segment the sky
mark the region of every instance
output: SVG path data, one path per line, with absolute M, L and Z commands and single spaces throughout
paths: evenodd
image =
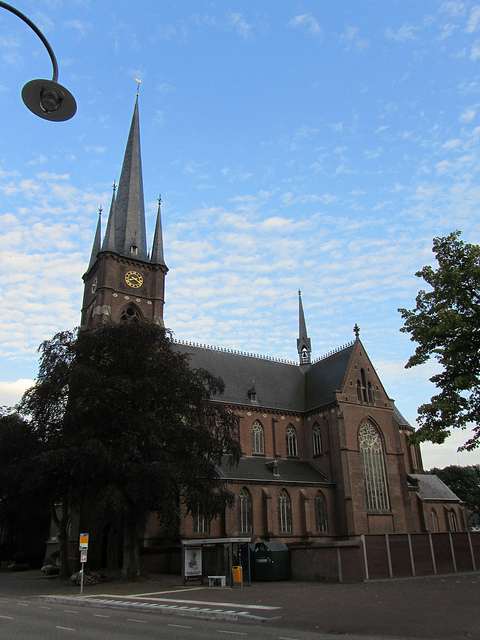
M 406 371 L 405 364 L 416 347 L 400 329 L 403 323 L 397 308 L 415 308 L 415 296 L 425 283 L 414 274 L 426 264 L 433 264 L 432 239 L 461 229 L 463 241 L 480 242 L 480 4 L 467 0 L 322 0 L 216 0 L 145 0 L 117 3 L 105 0 L 18 0 L 14 5 L 41 29 L 58 58 L 59 80 L 76 98 L 78 109 L 71 121 L 47 122 L 30 113 L 21 100 L 21 87 L 32 78 L 52 78 L 52 65 L 42 41 L 16 16 L 0 8 L 0 142 L 0 405 L 13 405 L 36 379 L 39 344 L 59 331 L 79 326 L 85 273 L 101 206 L 104 230 L 114 181 L 118 181 L 135 100 L 138 78 L 142 157 L 148 239 L 151 246 L 158 198 L 161 194 L 165 258 L 167 266 L 165 322 L 176 338 L 297 361 L 298 292 L 300 288 L 314 359 L 353 340 L 355 322 L 360 326 L 360 337 L 389 395 L 412 425 L 416 424 L 417 408 L 436 392 L 429 379 L 438 369 L 433 361 Z M 457 430 L 444 445 L 422 445 L 425 468 L 480 463 L 480 451 L 456 452 L 468 434 Z

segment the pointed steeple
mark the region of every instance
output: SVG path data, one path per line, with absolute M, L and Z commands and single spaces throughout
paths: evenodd
M 301 365 L 309 365 L 311 362 L 311 343 L 310 338 L 308 338 L 303 307 L 301 295 L 301 290 L 298 291 L 299 299 L 299 337 L 297 340 L 297 350 L 299 354 L 299 360 Z
M 98 211 L 99 215 L 96 230 L 94 241 L 92 246 L 92 250 L 88 268 L 87 271 L 92 267 L 96 260 L 98 254 L 101 248 L 101 221 L 102 207 L 100 206 Z
M 115 237 L 115 205 L 116 183 L 114 182 L 111 202 L 108 220 L 105 235 L 102 246 L 102 251 L 107 251 L 116 252 Z
M 148 260 L 146 242 L 146 235 L 144 201 L 140 141 L 138 99 L 137 95 L 119 183 L 115 207 L 115 245 L 117 253 L 141 260 Z
M 159 197 L 158 202 L 158 209 L 155 229 L 153 242 L 151 256 L 151 262 L 156 264 L 160 264 L 165 265 L 163 249 L 163 236 L 162 232 L 161 211 L 161 197 Z

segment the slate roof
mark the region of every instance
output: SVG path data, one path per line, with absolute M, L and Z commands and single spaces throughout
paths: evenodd
M 413 479 L 418 485 L 419 494 L 421 499 L 424 500 L 454 501 L 459 502 L 460 500 L 456 494 L 448 487 L 443 482 L 438 476 L 431 474 L 408 474 L 408 478 Z
M 269 359 L 244 355 L 197 346 L 174 343 L 174 349 L 181 353 L 188 354 L 191 368 L 204 368 L 216 377 L 220 377 L 226 385 L 224 394 L 214 399 L 229 403 L 257 406 L 279 410 L 302 412 L 324 405 L 334 400 L 334 391 L 340 389 L 353 348 L 353 344 L 317 362 L 305 369 L 295 364 Z M 254 382 L 258 403 L 251 403 L 247 395 Z
M 246 456 L 240 459 L 238 466 L 229 466 L 226 458 L 219 470 L 220 477 L 229 480 L 238 480 L 244 482 L 260 481 L 262 484 L 269 483 L 279 483 L 286 484 L 290 483 L 313 484 L 320 484 L 325 485 L 329 483 L 325 475 L 318 470 L 315 466 L 308 461 L 285 459 L 275 461 L 270 458 Z M 278 475 L 275 475 L 273 469 L 266 466 L 276 462 L 277 464 Z

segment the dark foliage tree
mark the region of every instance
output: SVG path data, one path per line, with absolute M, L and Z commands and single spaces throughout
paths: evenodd
M 412 310 L 399 309 L 405 322 L 400 331 L 411 334 L 411 340 L 419 344 L 406 364 L 407 368 L 421 364 L 434 357 L 442 367 L 442 371 L 430 378 L 440 391 L 418 409 L 420 427 L 414 436 L 417 441 L 429 441 L 442 444 L 450 434 L 452 428 L 473 428 L 473 436 L 465 442 L 461 449 L 472 450 L 480 445 L 480 246 L 466 243 L 460 240 L 460 232 L 456 231 L 445 237 L 434 238 L 433 251 L 438 262 L 438 267 L 426 266 L 416 274 L 430 286 L 430 290 L 420 290 L 416 298 L 416 308 Z
M 442 469 L 432 468 L 429 473 L 436 475 L 463 501 L 468 509 L 475 512 L 480 512 L 480 465 L 462 466 L 452 465 Z
M 26 394 L 22 406 L 38 428 L 60 452 L 60 466 L 51 488 L 57 487 L 57 479 L 66 489 L 61 499 L 65 513 L 87 501 L 112 522 L 112 534 L 117 522 L 123 525 L 123 559 L 122 578 L 134 580 L 140 577 L 138 536 L 147 515 L 156 513 L 166 526 L 178 522 L 181 509 L 213 517 L 232 502 L 232 495 L 217 474 L 217 466 L 225 453 L 235 463 L 240 455 L 236 416 L 220 403 L 213 403 L 210 396 L 222 393 L 223 383 L 205 371 L 190 369 L 187 357 L 175 351 L 168 331 L 151 323 L 130 322 L 118 324 L 108 323 L 92 331 L 80 332 L 75 340 L 72 334 L 61 334 L 42 346 L 41 373 L 36 385 Z M 53 472 L 49 459 L 44 459 L 45 468 Z
M 81 488 L 78 472 L 78 453 L 75 449 L 75 439 L 70 436 L 72 431 L 67 428 L 66 415 L 71 378 L 76 346 L 76 331 L 65 331 L 57 334 L 50 340 L 43 342 L 39 348 L 40 355 L 38 376 L 35 385 L 26 391 L 17 408 L 29 422 L 30 426 L 41 444 L 41 449 L 31 462 L 29 474 L 30 482 L 40 488 L 49 501 L 51 516 L 57 528 L 60 557 L 60 577 L 66 579 L 70 576 L 68 553 L 68 527 L 72 507 L 79 507 Z
M 11 408 L 0 408 L 0 527 L 2 542 L 1 555 L 7 560 L 12 559 L 14 553 L 25 552 L 27 562 L 38 562 L 43 559 L 44 547 L 49 521 L 49 505 L 44 495 L 36 484 L 31 482 L 32 461 L 40 454 L 41 444 L 29 424 L 25 421 Z

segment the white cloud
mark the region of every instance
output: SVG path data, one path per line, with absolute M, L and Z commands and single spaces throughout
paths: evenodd
M 398 42 L 413 41 L 417 39 L 417 35 L 418 27 L 405 23 L 396 31 L 388 27 L 385 31 L 385 35 L 390 39 L 394 40 Z
M 0 381 L 0 406 L 14 406 L 21 398 L 26 389 L 30 388 L 34 384 L 34 380 L 30 379 L 20 379 L 13 381 Z
M 471 10 L 465 31 L 468 33 L 473 33 L 479 29 L 480 25 L 480 5 L 475 5 Z
M 340 39 L 346 43 L 345 47 L 345 51 L 350 51 L 363 52 L 370 44 L 369 39 L 360 37 L 359 32 L 359 28 L 355 26 L 348 26 L 345 33 L 340 36 Z
M 467 123 L 468 123 L 472 122 L 476 115 L 477 109 L 476 111 L 476 108 L 469 107 L 471 108 L 466 109 L 460 116 L 459 118 L 460 122 Z
M 241 13 L 235 12 L 229 12 L 227 16 L 228 21 L 230 25 L 234 27 L 237 32 L 245 38 L 249 37 L 252 27 L 247 22 Z
M 306 26 L 309 33 L 319 38 L 322 34 L 322 29 L 320 25 L 314 16 L 310 13 L 306 13 L 301 15 L 298 15 L 287 23 L 287 26 L 296 27 L 302 26 Z

